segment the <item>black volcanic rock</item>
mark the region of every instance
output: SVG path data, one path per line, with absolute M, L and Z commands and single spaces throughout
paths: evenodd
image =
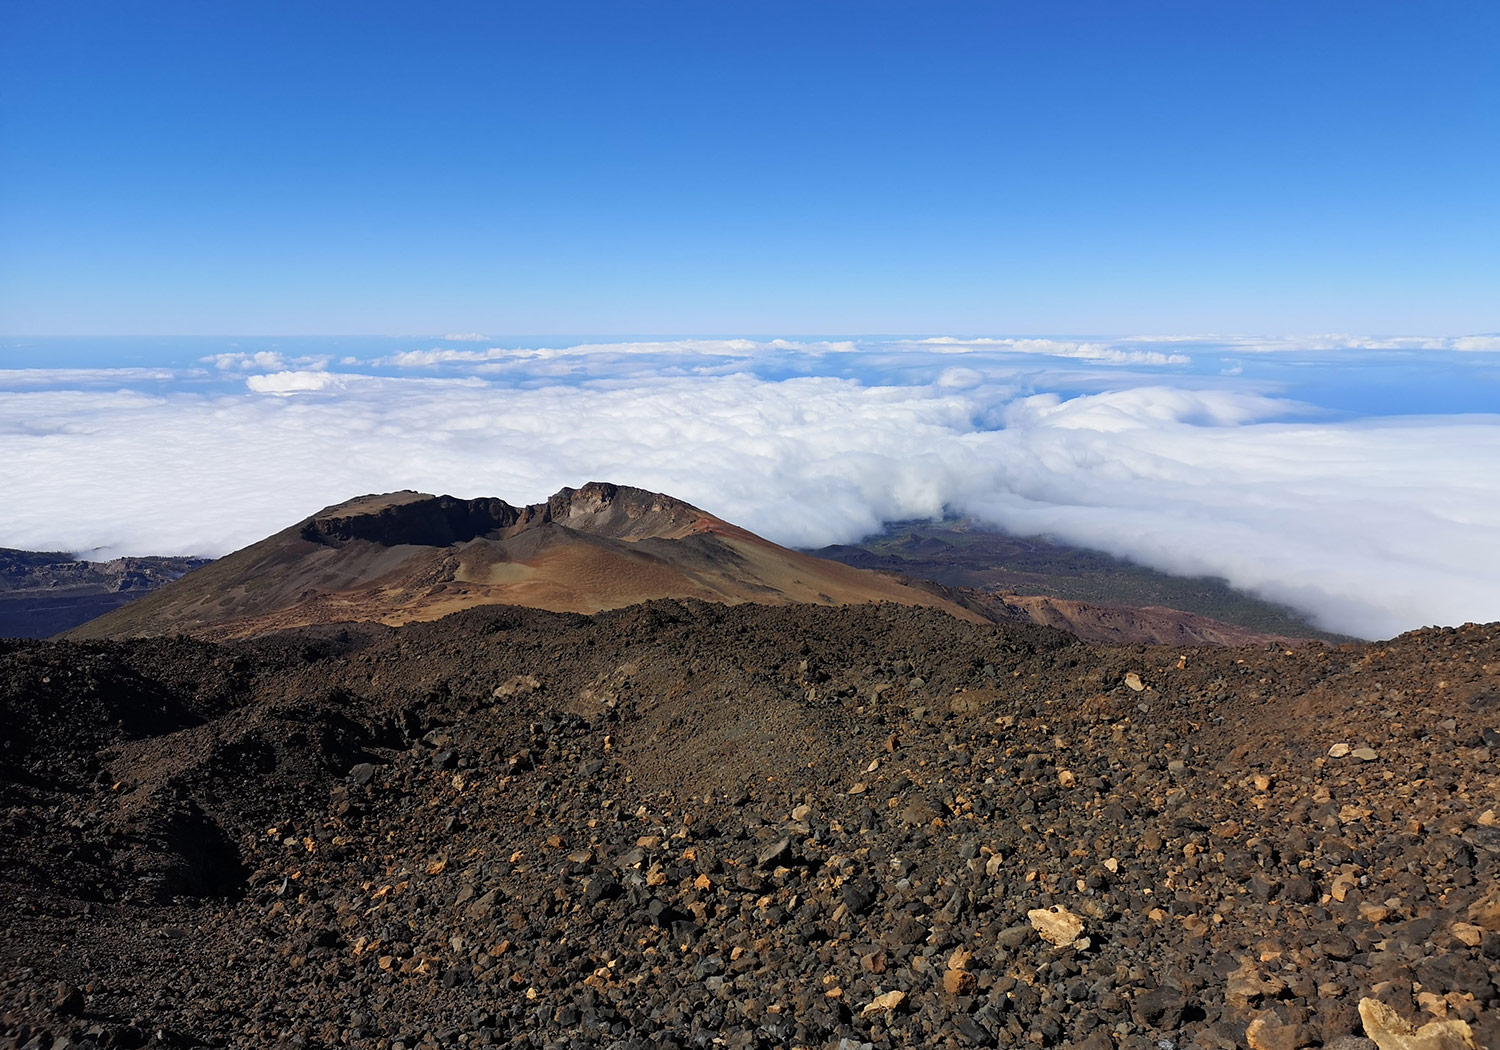
M 302 539 L 334 547 L 359 539 L 384 546 L 408 545 L 442 547 L 504 533 L 515 534 L 549 524 L 569 525 L 597 534 L 622 538 L 634 531 L 650 534 L 704 517 L 702 511 L 669 496 L 593 481 L 579 488 L 564 488 L 542 503 L 516 507 L 499 498 L 464 499 L 409 493 L 361 497 L 315 515 L 299 526 Z
M 1306 650 L 1087 646 L 1042 628 L 975 624 L 923 609 L 726 606 L 674 601 L 584 617 L 500 607 L 397 629 L 362 624 L 305 629 L 246 642 L 6 643 L 0 646 L 0 895 L 0 1046 L 105 1045 L 597 1046 L 1155 1046 L 1330 1045 L 1360 1033 L 1359 999 L 1373 996 L 1416 1024 L 1442 1010 L 1494 1047 L 1500 1003 L 1500 856 L 1470 842 L 1472 828 L 1493 828 L 1499 775 L 1479 733 L 1494 711 L 1478 703 L 1500 658 L 1500 625 L 1416 632 L 1387 643 Z M 1028 914 L 1058 906 L 1080 918 L 1084 939 L 1055 946 L 1039 938 Z
M 336 547 L 353 540 L 363 540 L 386 546 L 405 544 L 424 546 L 443 546 L 463 542 L 510 527 L 535 508 L 518 509 L 500 499 L 488 498 L 464 500 L 448 496 L 436 496 L 389 504 L 373 510 L 345 514 L 327 513 L 316 515 L 301 526 L 302 539 Z

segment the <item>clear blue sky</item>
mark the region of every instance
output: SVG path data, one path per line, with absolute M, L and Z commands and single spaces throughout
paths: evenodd
M 6 2 L 0 41 L 0 331 L 8 334 L 554 332 L 1479 332 L 1500 330 L 1500 3 L 1472 2 L 859 2 L 373 3 Z

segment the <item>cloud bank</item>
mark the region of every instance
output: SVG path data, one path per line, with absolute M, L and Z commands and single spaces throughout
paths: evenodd
M 780 542 L 806 547 L 859 539 L 891 520 L 964 512 L 1021 534 L 1046 534 L 1176 572 L 1211 575 L 1309 612 L 1325 627 L 1374 638 L 1427 624 L 1500 618 L 1500 415 L 1334 416 L 1274 385 L 1221 375 L 1217 355 L 1086 342 L 949 338 L 879 343 L 704 340 L 544 348 L 403 351 L 332 367 L 244 369 L 238 358 L 214 369 L 237 377 L 226 387 L 139 388 L 140 370 L 0 372 L 0 545 L 113 553 L 225 553 L 354 494 L 403 488 L 536 502 L 563 486 L 604 479 L 673 493 Z M 1449 345 L 1455 355 L 1487 352 Z

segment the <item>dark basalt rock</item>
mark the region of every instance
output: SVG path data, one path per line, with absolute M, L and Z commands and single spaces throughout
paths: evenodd
M 303 539 L 328 546 L 339 546 L 354 540 L 362 540 L 388 546 L 407 544 L 423 546 L 446 546 L 467 541 L 515 525 L 531 508 L 516 508 L 498 498 L 463 500 L 448 496 L 438 496 L 387 506 L 377 511 L 342 515 L 317 516 L 304 523 L 300 532 Z
M 978 625 L 911 608 L 732 608 L 674 601 L 585 618 L 497 608 L 404 628 L 333 626 L 227 645 L 164 640 L 124 644 L 0 643 L 0 901 L 0 1046 L 673 1046 L 1204 1047 L 1343 1045 L 1361 1033 L 1357 1002 L 1371 995 L 1418 1024 L 1437 1002 L 1493 1047 L 1500 996 L 1500 864 L 1486 847 L 1500 783 L 1480 733 L 1491 717 L 1452 685 L 1500 662 L 1500 628 L 1420 631 L 1381 645 L 1298 651 L 1080 647 L 1045 631 Z M 1083 937 L 1057 946 L 1041 939 L 1028 913 L 1057 906 L 1079 916 Z M 1375 763 L 1329 757 L 1331 744 L 1353 741 L 1379 752 Z M 1121 682 L 1129 669 L 1153 683 L 1149 704 Z M 530 675 L 546 688 L 495 692 Z

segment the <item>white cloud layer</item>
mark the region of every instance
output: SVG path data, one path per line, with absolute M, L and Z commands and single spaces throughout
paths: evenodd
M 349 382 L 347 377 L 322 371 L 300 371 L 286 370 L 268 374 L 252 375 L 247 378 L 246 385 L 253 392 L 286 396 L 295 393 L 348 388 Z
M 1139 350 L 1123 350 L 1104 343 L 1027 338 L 1017 339 L 935 337 L 915 341 L 918 345 L 936 352 L 957 353 L 990 353 L 1003 352 L 1061 358 L 1070 358 L 1114 365 L 1187 365 L 1192 359 L 1184 354 Z
M 1452 351 L 1474 353 L 1500 353 L 1500 335 L 1494 334 L 1458 336 L 1381 336 L 1342 334 L 1320 334 L 1309 336 L 1137 336 L 1123 338 L 1119 342 L 1174 343 L 1195 342 L 1210 343 L 1244 352 L 1286 352 L 1309 353 L 1340 351 Z
M 512 348 L 494 347 L 483 350 L 464 350 L 440 347 L 406 351 L 373 359 L 371 365 L 407 369 L 424 369 L 456 364 L 498 363 L 502 366 L 568 361 L 577 362 L 639 358 L 653 361 L 702 359 L 750 361 L 774 357 L 792 352 L 818 355 L 855 352 L 858 348 L 853 342 L 797 342 L 785 340 L 757 341 L 746 339 L 685 339 L 581 344 L 559 347 Z
M 460 373 L 375 375 L 315 368 L 276 368 L 244 375 L 238 359 L 220 367 L 243 378 L 238 391 L 131 389 L 154 370 L 0 372 L 0 546 L 128 553 L 225 553 L 355 494 L 404 488 L 536 502 L 563 486 L 605 479 L 672 493 L 783 543 L 808 546 L 858 539 L 891 520 L 959 511 L 1025 534 L 1044 533 L 1177 572 L 1214 575 L 1310 612 L 1330 628 L 1376 638 L 1425 624 L 1500 620 L 1500 415 L 1431 416 L 1329 421 L 1295 400 L 1212 370 L 1193 376 L 1141 359 L 1144 372 L 1114 369 L 1108 345 L 1035 340 L 899 341 L 874 355 L 848 344 L 719 340 L 520 350 L 433 351 Z M 882 361 L 892 377 L 768 374 L 777 361 L 833 360 L 842 369 Z M 1041 355 L 1058 361 L 1049 393 L 1001 365 L 1013 355 Z M 524 361 L 516 376 L 492 368 Z M 390 368 L 420 367 L 387 357 Z
M 199 359 L 201 363 L 210 364 L 222 372 L 246 372 L 297 368 L 307 370 L 321 370 L 327 368 L 330 360 L 327 355 L 313 355 L 287 356 L 278 351 L 266 350 L 251 352 L 227 352 L 210 355 Z

